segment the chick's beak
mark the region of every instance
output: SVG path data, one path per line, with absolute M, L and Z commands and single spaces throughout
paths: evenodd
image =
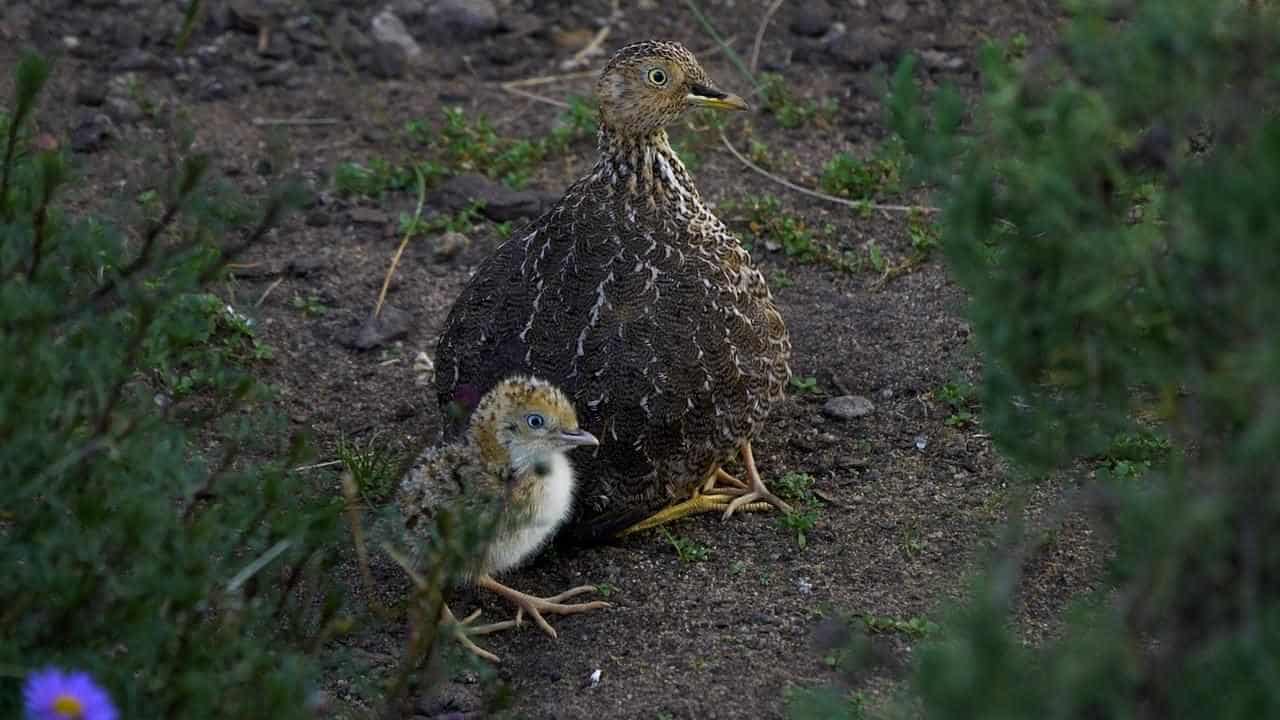
M 599 446 L 599 441 L 595 436 L 584 430 L 577 429 L 563 431 L 558 435 L 561 442 L 568 446 Z
M 712 87 L 699 84 L 693 84 L 686 98 L 690 104 L 696 106 L 728 110 L 749 110 L 750 106 L 739 96 L 723 92 Z

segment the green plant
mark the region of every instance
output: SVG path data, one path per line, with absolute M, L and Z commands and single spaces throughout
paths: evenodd
M 925 114 L 909 63 L 898 71 L 890 104 L 895 130 L 905 139 L 923 180 L 938 184 L 945 208 L 941 243 L 953 275 L 968 294 L 972 333 L 983 354 L 983 425 L 1023 477 L 1069 472 L 1118 448 L 1108 471 L 1079 478 L 1083 500 L 1068 507 L 1115 540 L 1100 591 L 1076 597 L 1056 638 L 1028 648 L 1011 629 L 1027 538 L 1012 530 L 1015 551 L 993 558 L 989 572 L 947 622 L 947 638 L 919 649 L 918 715 L 933 718 L 1107 717 L 1212 718 L 1263 717 L 1280 713 L 1274 670 L 1280 655 L 1280 554 L 1269 552 L 1271 528 L 1280 527 L 1280 499 L 1270 478 L 1280 461 L 1280 406 L 1273 402 L 1280 367 L 1273 311 L 1280 299 L 1273 239 L 1280 230 L 1280 73 L 1280 19 L 1271 3 L 1189 0 L 1174 4 L 1141 0 L 1130 3 L 1078 3 L 1063 30 L 1060 48 L 1031 67 L 997 46 L 982 52 L 985 93 L 972 103 L 949 91 L 934 95 Z M 1170 444 L 1118 442 L 1155 422 Z
M 350 476 L 361 499 L 371 508 L 386 504 L 395 492 L 403 464 L 400 459 L 375 433 L 362 443 L 340 436 L 336 448 L 336 453 L 343 468 Z
M 807 688 L 791 687 L 786 690 L 785 703 L 787 717 L 791 720 L 860 720 L 866 716 L 863 699 L 859 694 L 838 691 L 832 688 L 822 687 Z
M 847 152 L 839 153 L 825 164 L 819 183 L 823 189 L 832 194 L 859 200 L 869 200 L 899 192 L 902 188 L 905 160 L 905 151 L 901 142 L 894 138 L 881 146 L 872 158 L 863 160 Z
M 819 388 L 817 378 L 810 376 L 792 376 L 790 380 L 791 387 L 799 394 L 821 394 L 821 389 Z
M 694 540 L 673 534 L 665 528 L 660 528 L 662 535 L 670 545 L 676 553 L 680 561 L 684 563 L 702 562 L 710 558 L 710 549 Z
M 799 547 L 803 549 L 807 547 L 807 533 L 815 528 L 820 517 L 819 504 L 813 492 L 814 479 L 806 473 L 788 472 L 774 483 L 774 488 L 778 495 L 792 506 L 792 510 L 783 514 L 779 519 L 779 523 L 784 529 L 793 534 Z
M 305 295 L 295 294 L 291 301 L 292 306 L 303 313 L 307 317 L 312 318 L 326 315 L 330 309 L 317 295 L 311 294 Z
M 915 617 L 903 619 L 886 616 L 879 616 L 863 614 L 858 616 L 869 633 L 898 633 L 916 639 L 923 639 L 936 635 L 941 628 L 938 624 L 925 618 Z
M 334 564 L 339 504 L 300 491 L 305 482 L 290 469 L 307 455 L 302 439 L 288 437 L 251 376 L 240 372 L 211 373 L 200 397 L 157 405 L 158 389 L 146 365 L 161 357 L 169 368 L 220 366 L 226 352 L 253 354 L 248 324 L 202 289 L 223 274 L 226 263 L 264 236 L 294 199 L 287 188 L 266 200 L 255 227 L 241 228 L 225 222 L 230 215 L 203 179 L 207 158 L 189 155 L 169 181 L 159 183 L 160 215 L 129 234 L 105 218 L 79 216 L 60 196 L 74 175 L 62 153 L 29 145 L 24 132 L 48 73 L 44 61 L 28 54 L 15 66 L 15 95 L 0 143 L 0 372 L 5 380 L 0 402 L 0 471 L 5 490 L 0 499 L 0 608 L 1 717 L 20 715 L 17 675 L 51 664 L 83 668 L 104 684 L 125 717 L 307 718 L 318 664 L 305 650 L 322 644 L 348 622 L 342 587 L 324 580 Z
M 782 76 L 771 73 L 765 73 L 760 76 L 760 87 L 763 111 L 772 115 L 782 127 L 789 129 L 797 128 L 815 121 L 828 122 L 838 109 L 834 99 L 828 98 L 819 103 L 806 99 L 798 99 L 794 97 L 787 82 Z
M 949 406 L 951 412 L 944 422 L 948 425 L 954 427 L 963 427 L 975 422 L 976 416 L 974 412 L 977 402 L 977 389 L 973 384 L 966 381 L 952 381 L 941 386 L 933 393 L 935 398 L 943 402 Z

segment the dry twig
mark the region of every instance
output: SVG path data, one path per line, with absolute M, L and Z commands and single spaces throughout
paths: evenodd
M 773 16 L 784 2 L 784 0 L 775 0 L 764 13 L 755 37 L 750 58 L 749 66 L 752 74 L 756 73 L 758 68 L 759 56 L 765 32 Z
M 932 206 L 884 204 L 838 197 L 802 186 L 767 171 L 755 164 L 734 147 L 722 129 L 720 136 L 723 145 L 742 163 L 750 169 L 778 184 L 805 195 L 861 210 L 866 209 L 879 210 L 889 212 L 907 212 L 936 213 L 940 210 Z

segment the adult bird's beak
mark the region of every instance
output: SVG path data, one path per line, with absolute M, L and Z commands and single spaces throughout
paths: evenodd
M 562 431 L 559 435 L 561 442 L 568 446 L 599 446 L 599 441 L 595 436 L 584 430 L 579 429 Z
M 692 105 L 717 109 L 732 110 L 749 110 L 750 106 L 739 96 L 727 93 L 705 85 L 693 84 L 686 98 Z

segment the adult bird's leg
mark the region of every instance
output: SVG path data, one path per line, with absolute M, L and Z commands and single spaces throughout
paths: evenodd
M 761 478 L 755 463 L 750 440 L 746 440 L 741 446 L 740 455 L 750 486 L 722 471 L 715 479 L 728 478 L 731 483 L 728 488 L 713 486 L 712 492 L 738 495 L 728 503 L 723 515 L 727 520 L 736 510 L 758 509 L 761 504 L 774 507 L 785 513 L 792 512 L 792 507 L 769 491 Z
M 498 656 L 478 646 L 470 639 L 470 635 L 487 634 L 516 627 L 520 624 L 519 616 L 514 620 L 473 627 L 471 624 L 479 617 L 481 611 L 477 610 L 460 621 L 455 617 L 447 604 L 442 607 L 440 622 L 441 628 L 451 628 L 454 632 L 454 636 L 465 649 L 477 656 L 494 663 L 500 662 Z
M 542 613 L 565 615 L 585 612 L 610 607 L 611 603 L 600 601 L 583 603 L 563 604 L 562 601 L 589 592 L 596 591 L 595 586 L 587 585 L 577 587 L 548 598 L 541 598 L 524 593 L 504 585 L 487 575 L 482 575 L 476 581 L 476 585 L 494 592 L 513 604 L 518 608 L 516 621 L 510 621 L 519 624 L 523 613 L 527 613 L 541 629 L 553 638 L 558 638 L 557 633 L 543 617 Z
M 749 442 L 742 446 L 740 453 L 749 478 L 752 484 L 748 485 L 727 472 L 719 465 L 715 466 L 688 499 L 665 508 L 646 519 L 629 527 L 621 532 L 621 536 L 662 525 L 693 514 L 714 511 L 724 511 L 724 519 L 739 511 L 763 511 L 776 507 L 788 513 L 791 507 L 772 494 L 764 485 L 756 469 Z

